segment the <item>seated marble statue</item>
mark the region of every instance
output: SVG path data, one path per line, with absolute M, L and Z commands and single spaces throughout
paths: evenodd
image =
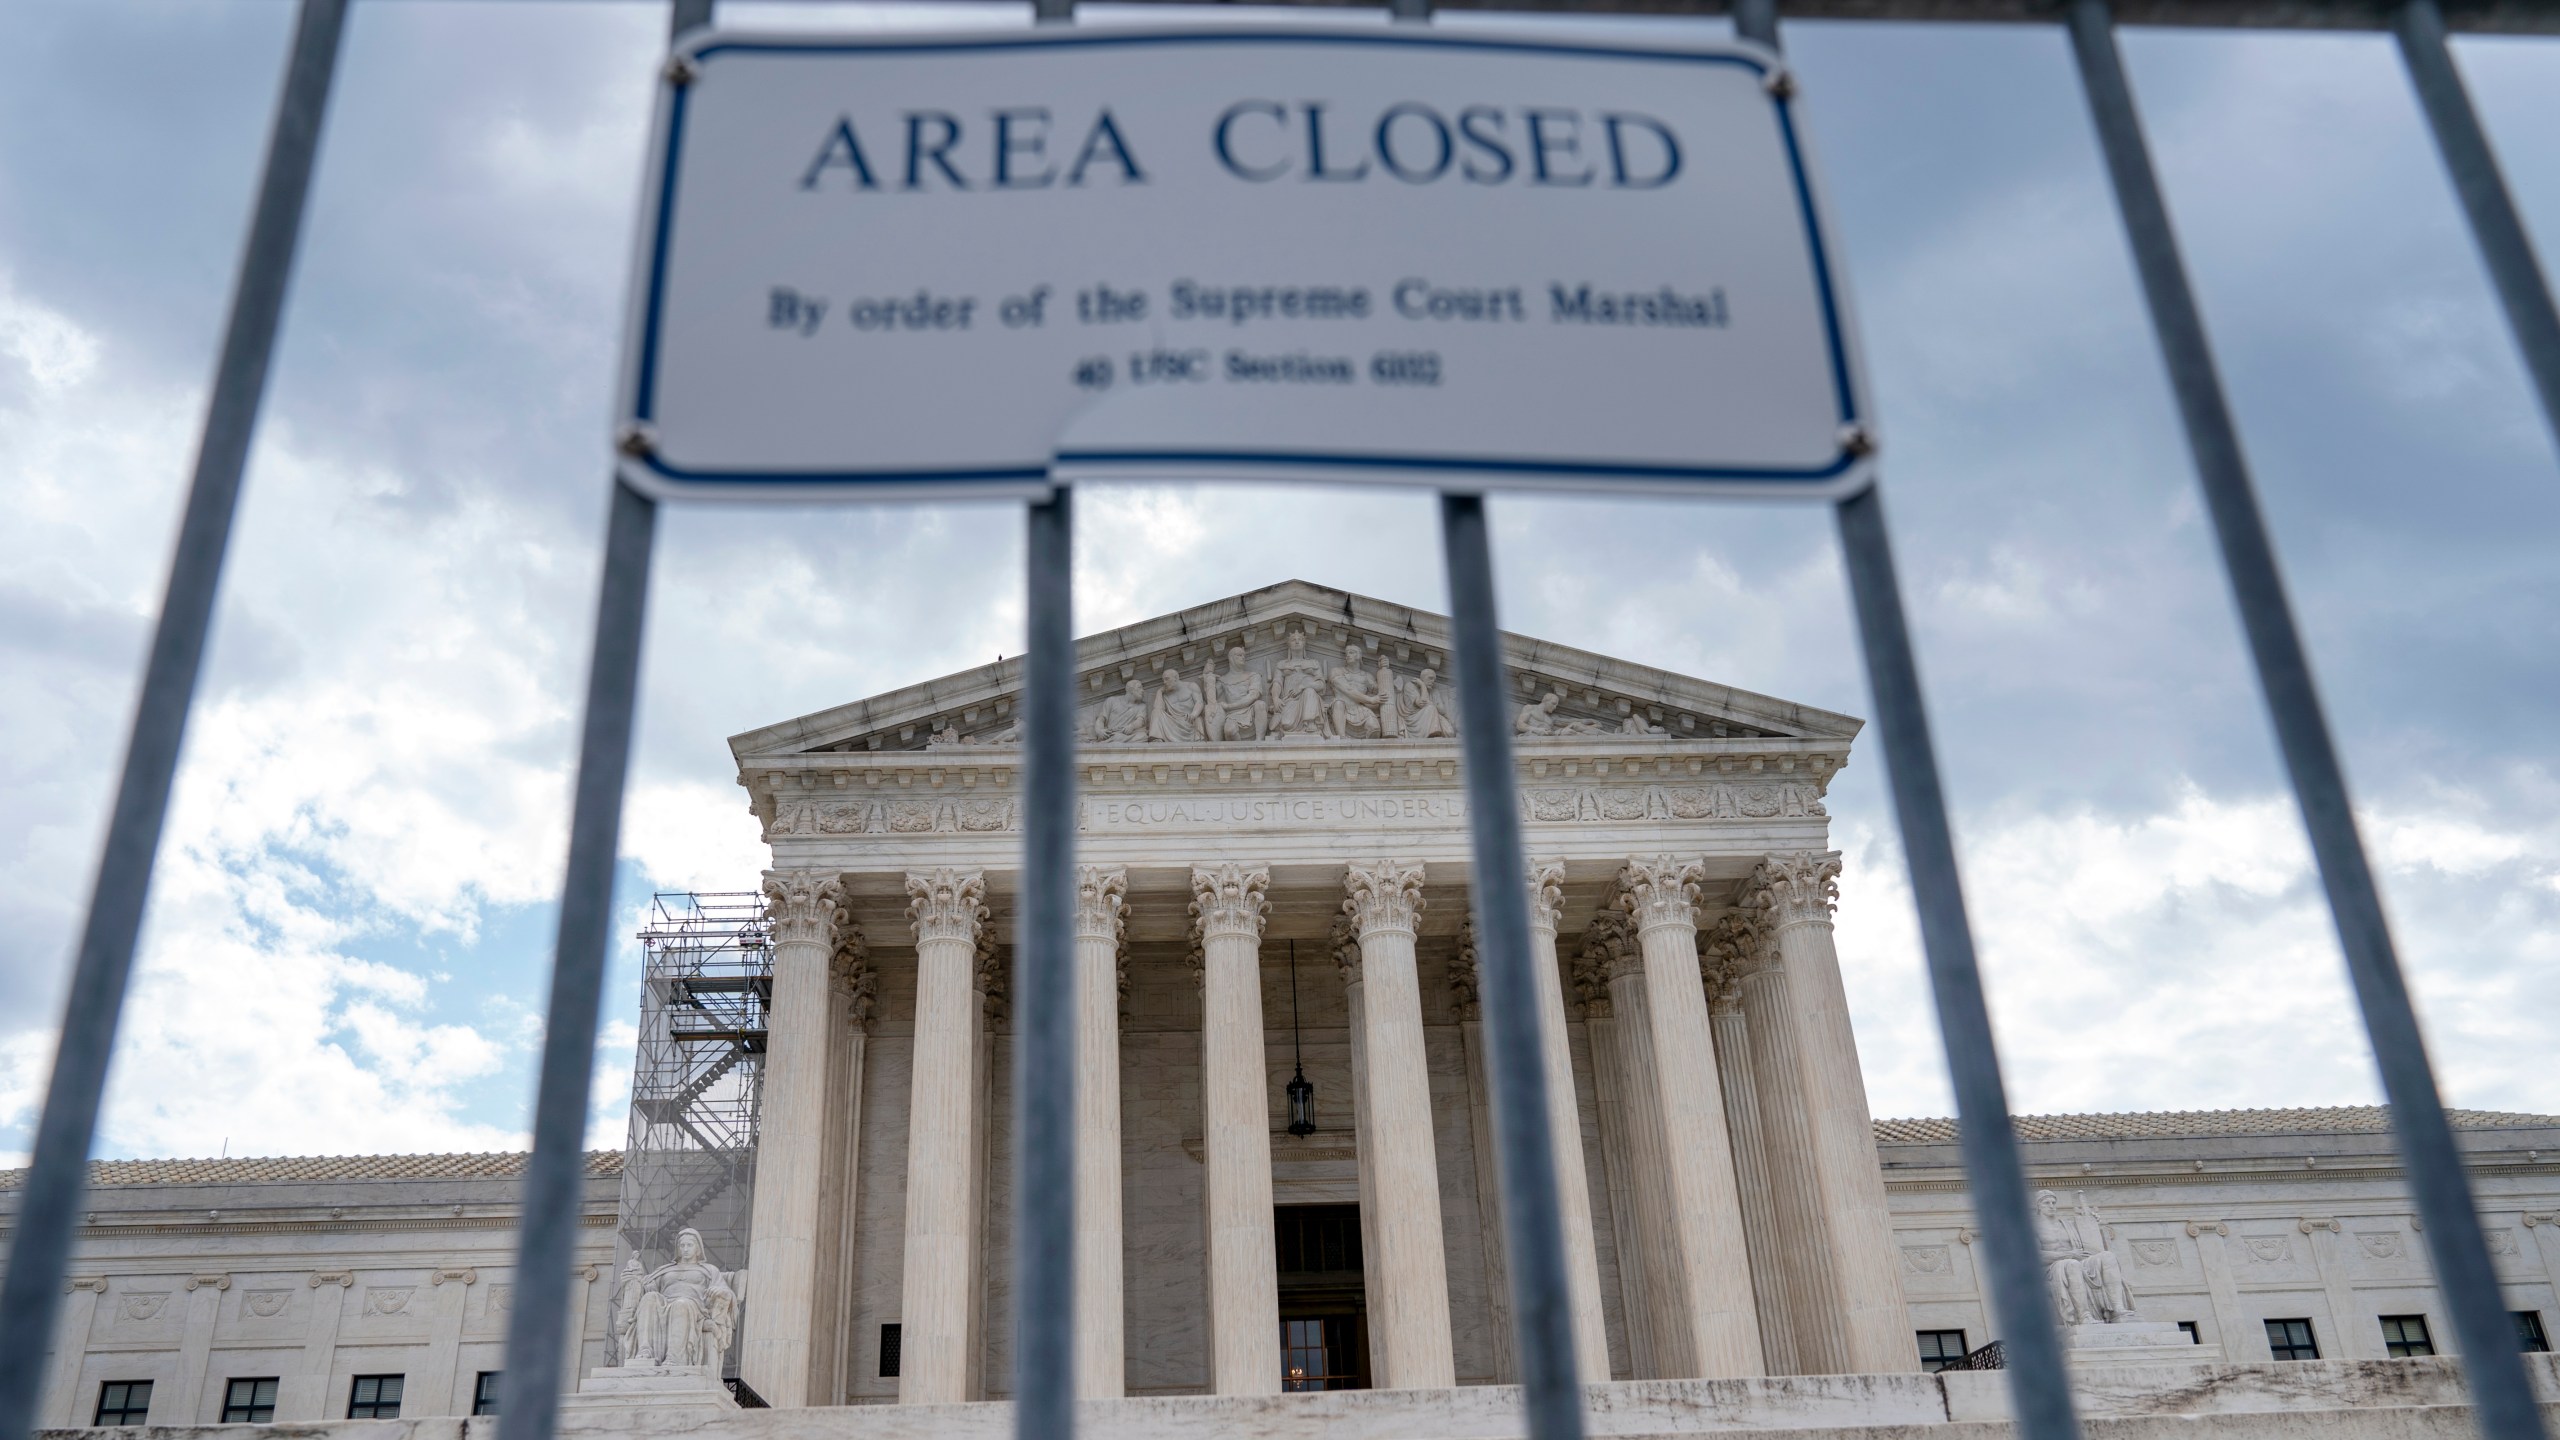
M 721 1364 L 735 1330 L 738 1297 L 722 1272 L 707 1261 L 701 1234 L 688 1227 L 678 1234 L 674 1261 L 644 1275 L 637 1255 L 626 1261 L 614 1299 L 614 1323 L 623 1365 L 714 1366 Z
M 1225 675 L 1211 678 L 1208 688 L 1208 727 L 1211 739 L 1218 741 L 1261 740 L 1269 726 L 1269 708 L 1263 676 L 1246 664 L 1246 650 L 1234 646 L 1228 653 L 1229 669 Z
M 1412 680 L 1399 681 L 1399 711 L 1402 733 L 1405 738 L 1424 739 L 1454 738 L 1456 731 L 1454 714 L 1436 688 L 1436 670 L 1426 667 Z
M 1564 697 L 1559 692 L 1550 690 L 1540 700 L 1523 706 L 1518 713 L 1515 730 L 1518 735 L 1529 737 L 1546 737 L 1564 735 L 1593 735 L 1603 733 L 1603 727 L 1599 721 L 1561 718 L 1556 713 Z
M 1128 682 L 1123 694 L 1106 698 L 1082 728 L 1082 738 L 1102 743 L 1144 743 L 1149 739 L 1151 708 L 1146 700 L 1144 683 L 1134 676 Z
M 2115 1256 L 2107 1248 L 2101 1223 L 2083 1195 L 2078 1212 L 2063 1212 L 2058 1195 L 2046 1189 L 2035 1196 L 2037 1242 L 2060 1320 L 2064 1325 L 2120 1323 L 2139 1319 Z
M 1272 706 L 1266 738 L 1323 736 L 1327 727 L 1324 697 L 1325 677 L 1322 663 L 1306 653 L 1304 632 L 1291 631 L 1284 642 L 1284 653 L 1274 666 Z
M 1392 738 L 1396 733 L 1395 706 L 1392 676 L 1383 658 L 1374 677 L 1364 666 L 1364 651 L 1356 641 L 1345 646 L 1345 664 L 1330 673 L 1333 698 L 1328 718 L 1331 732 L 1336 738 Z
M 1184 678 L 1168 664 L 1160 673 L 1160 685 L 1150 706 L 1147 733 L 1148 740 L 1166 743 L 1198 743 L 1208 738 L 1204 692 L 1202 686 Z

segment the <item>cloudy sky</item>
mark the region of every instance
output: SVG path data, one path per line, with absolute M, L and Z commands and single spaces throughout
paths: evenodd
M 603 509 L 608 391 L 661 6 L 603 0 L 366 0 L 352 25 L 298 274 L 158 878 L 99 1149 L 111 1156 L 425 1150 L 517 1145 L 526 1113 Z M 1788 33 L 1846 237 L 1886 427 L 1888 496 L 2017 1108 L 2036 1111 L 2371 1102 L 2370 1063 L 2237 634 L 2064 44 L 2052 30 L 1799 25 Z M 2560 1112 L 2560 655 L 2560 469 L 2396 62 L 2381 38 L 2141 34 L 2126 41 L 2135 79 L 2450 1096 L 2465 1105 Z M 286 0 L 26 0 L 12 8 L 13 80 L 0 90 L 0 895 L 0 1153 L 27 1144 L 292 16 Z M 1020 650 L 1019 515 L 978 508 L 672 509 L 663 517 L 623 879 L 627 915 L 655 888 L 747 889 L 761 856 L 722 744 L 734 732 Z M 1869 711 L 1826 512 L 1809 508 L 1501 500 L 1496 507 L 1504 618 L 1513 629 L 1855 714 Z M 1292 576 L 1437 610 L 1445 599 L 1427 498 L 1398 491 L 1096 488 L 1080 502 L 1079 629 L 1116 625 Z M 1839 931 L 1876 1113 L 1947 1113 L 1908 897 L 1871 743 L 1831 794 L 1847 871 Z M 2483 39 L 2457 48 L 2549 264 L 2560 212 L 2560 43 Z M 618 1145 L 635 999 L 626 952 L 608 1005 L 596 1137 Z M 883 24 L 803 7 L 737 7 L 739 20 Z

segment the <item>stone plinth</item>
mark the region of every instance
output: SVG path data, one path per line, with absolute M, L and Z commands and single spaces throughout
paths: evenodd
M 563 1417 L 577 1417 L 591 1423 L 610 1423 L 611 1417 L 647 1412 L 698 1415 L 708 1412 L 740 1410 L 716 1367 L 639 1364 L 596 1368 L 581 1381 L 578 1393 L 561 1399 Z
M 2075 1366 L 2116 1366 L 2195 1361 L 2206 1358 L 2195 1342 L 2176 1323 L 2137 1321 L 2110 1323 L 2087 1323 L 2061 1327 L 2066 1360 Z

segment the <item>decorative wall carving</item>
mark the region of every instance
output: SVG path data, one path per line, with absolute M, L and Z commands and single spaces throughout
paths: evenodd
M 1672 926 L 1695 928 L 1697 900 L 1704 867 L 1698 861 L 1666 855 L 1632 858 L 1619 874 L 1620 893 L 1617 904 L 1631 916 L 1640 931 Z
M 2357 1232 L 2357 1240 L 2366 1254 L 2375 1259 L 2394 1259 L 2404 1254 L 2402 1237 L 2398 1233 L 2390 1231 Z
M 2130 1248 L 2138 1264 L 2151 1267 L 2168 1267 L 2178 1264 L 2177 1248 L 2173 1241 L 2157 1239 L 2138 1239 L 2130 1242 Z
M 1210 867 L 1198 867 L 1191 872 L 1194 898 L 1189 907 L 1196 937 L 1238 936 L 1259 941 L 1268 905 L 1269 869 L 1228 863 Z
M 1742 889 L 1754 907 L 1768 910 L 1770 922 L 1775 927 L 1814 922 L 1828 923 L 1839 899 L 1837 881 L 1843 859 L 1839 852 L 1806 851 L 1771 855 L 1755 870 Z
M 152 1320 L 160 1314 L 170 1297 L 169 1291 L 127 1293 L 122 1298 L 118 1310 L 123 1319 L 140 1322 Z
M 1384 860 L 1372 862 L 1352 862 L 1347 868 L 1344 913 L 1353 919 L 1361 936 L 1377 930 L 1413 930 L 1424 904 L 1422 893 L 1424 873 L 1420 862 Z
M 839 907 L 834 927 L 834 947 L 830 956 L 829 987 L 843 1002 L 848 1023 L 868 1033 L 872 1026 L 876 1009 L 877 974 L 869 962 L 866 937 L 848 912 Z
M 414 1291 L 414 1286 L 394 1287 L 369 1287 L 363 1308 L 373 1313 L 387 1316 L 399 1313 L 405 1309 Z
M 1474 925 L 1471 917 L 1461 923 L 1457 948 L 1449 968 L 1449 984 L 1457 1017 L 1463 1022 L 1479 1020 L 1480 1016 L 1480 982 Z
M 1915 1275 L 1934 1276 L 1949 1274 L 1952 1268 L 1951 1249 L 1945 1245 L 1931 1245 L 1917 1246 L 1906 1245 L 1899 1248 L 1906 1269 Z
M 2244 1249 L 2253 1263 L 2276 1264 L 2291 1260 L 2290 1237 L 2279 1234 L 2243 1236 Z
M 245 1292 L 243 1298 L 243 1306 L 246 1313 L 259 1318 L 272 1318 L 284 1311 L 290 1299 L 290 1290 L 258 1290 Z
M 985 887 L 983 872 L 943 867 L 923 872 L 910 872 L 904 877 L 910 900 L 908 913 L 918 944 L 937 939 L 973 941 L 989 915 L 983 902 Z
M 1346 985 L 1361 983 L 1363 976 L 1357 925 L 1348 913 L 1334 915 L 1332 920 L 1328 942 L 1340 976 Z
M 1522 813 L 1528 820 L 1550 823 L 1590 823 L 1638 820 L 1737 820 L 1825 816 L 1820 786 L 1807 782 L 1730 783 L 1713 782 L 1693 785 L 1530 787 L 1522 791 Z

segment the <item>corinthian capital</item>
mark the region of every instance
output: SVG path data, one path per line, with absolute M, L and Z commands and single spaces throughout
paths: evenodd
M 816 869 L 793 869 L 764 871 L 762 881 L 766 917 L 774 944 L 830 944 L 841 883 L 835 871 Z
M 1358 927 L 1348 914 L 1337 914 L 1332 919 L 1328 942 L 1339 973 L 1346 986 L 1359 983 L 1363 980 L 1362 959 L 1358 937 Z
M 1117 944 L 1126 930 L 1126 873 L 1123 867 L 1086 866 L 1077 867 L 1074 918 L 1075 935 L 1080 939 L 1107 939 Z
M 1700 929 L 1699 948 L 1701 976 L 1711 1007 L 1722 1009 L 1739 1003 L 1740 979 L 1759 965 L 1765 938 L 1748 911 L 1728 910 Z
M 1457 948 L 1450 965 L 1448 978 L 1458 1016 L 1463 1021 L 1477 1020 L 1480 1015 L 1480 980 L 1475 932 L 1471 918 L 1462 923 Z
M 1744 888 L 1755 904 L 1766 909 L 1775 926 L 1812 922 L 1828 923 L 1838 898 L 1837 878 L 1841 870 L 1841 853 L 1804 851 L 1769 855 L 1755 870 Z
M 1193 902 L 1189 905 L 1196 935 L 1202 941 L 1223 936 L 1259 941 L 1268 904 L 1269 869 L 1228 863 L 1195 868 L 1192 873 Z
M 980 871 L 944 867 L 922 872 L 908 872 L 905 881 L 910 900 L 908 912 L 919 945 L 930 940 L 958 940 L 973 945 L 989 914 L 984 899 L 984 876 Z
M 1596 915 L 1584 932 L 1582 949 L 1573 966 L 1573 981 L 1587 1018 L 1605 1018 L 1613 1014 L 1609 985 L 1611 978 L 1641 969 L 1641 951 L 1625 917 L 1616 911 L 1604 911 Z
M 829 976 L 832 989 L 846 1000 L 848 1017 L 854 1025 L 867 1030 L 874 1016 L 876 989 L 876 973 L 868 963 L 867 943 L 860 929 L 840 912 L 836 924 Z
M 1621 871 L 1619 905 L 1643 931 L 1668 926 L 1693 927 L 1696 923 L 1696 905 L 1703 868 L 1700 863 L 1667 855 L 1632 858 Z
M 1564 867 L 1559 863 L 1532 860 L 1528 866 L 1527 878 L 1531 926 L 1552 936 L 1557 927 L 1563 896 Z
M 1374 931 L 1399 930 L 1412 933 L 1424 902 L 1421 894 L 1424 874 L 1421 863 L 1390 860 L 1367 863 L 1353 862 L 1348 866 L 1343 912 L 1353 920 L 1358 934 L 1365 936 Z

